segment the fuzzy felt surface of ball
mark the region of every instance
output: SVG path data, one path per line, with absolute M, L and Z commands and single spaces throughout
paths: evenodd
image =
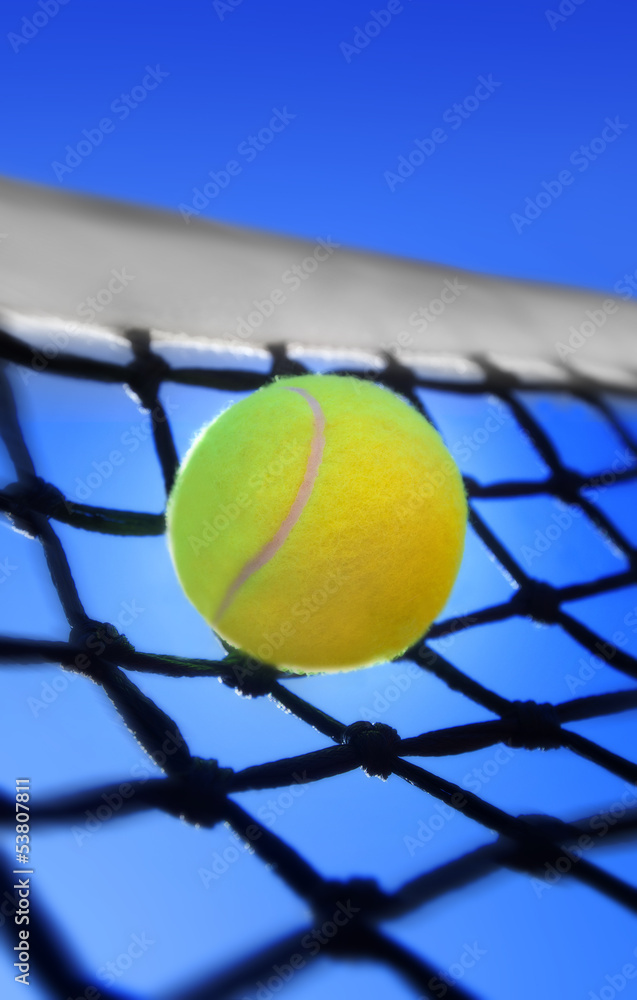
M 187 597 L 220 636 L 252 657 L 288 670 L 308 672 L 351 669 L 393 659 L 419 640 L 444 607 L 457 575 L 462 556 L 467 517 L 466 497 L 460 472 L 438 433 L 413 405 L 391 391 L 367 380 L 333 375 L 306 375 L 281 378 L 233 404 L 200 433 L 184 458 L 169 499 L 167 511 L 168 543 L 177 574 Z

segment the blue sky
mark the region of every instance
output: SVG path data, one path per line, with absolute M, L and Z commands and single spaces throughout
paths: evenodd
M 619 0 L 561 1 L 573 13 L 547 17 L 547 1 L 434 4 L 408 0 L 375 37 L 369 4 L 350 0 L 221 4 L 184 0 L 177 9 L 170 3 L 68 2 L 28 41 L 22 36 L 38 4 L 9 0 L 3 5 L 4 67 L 12 98 L 3 103 L 3 173 L 44 183 L 176 209 L 234 160 L 240 168 L 202 210 L 212 218 L 312 237 L 329 232 L 337 241 L 490 272 L 607 288 L 637 266 L 634 256 L 635 202 L 632 196 L 636 135 L 632 74 L 632 43 L 635 13 Z M 518 232 L 512 218 L 567 171 L 573 178 L 532 223 Z M 385 177 L 438 129 L 447 136 L 409 176 L 395 183 Z M 55 168 L 85 139 L 85 130 L 99 143 L 58 179 Z M 294 117 L 267 142 L 269 123 L 277 109 Z M 626 128 L 600 150 L 607 117 Z M 112 124 L 99 140 L 98 128 L 106 117 Z M 164 78 L 149 80 L 147 66 Z
M 338 242 L 482 271 L 608 289 L 635 269 L 634 14 L 616 0 L 563 1 L 561 19 L 547 16 L 544 3 L 377 4 L 338 2 L 132 4 L 68 1 L 44 22 L 36 1 L 7 0 L 0 16 L 9 99 L 2 103 L 4 175 L 183 212 L 195 204 L 211 219 L 313 238 L 328 234 Z M 135 935 L 153 941 L 117 984 L 141 997 L 152 996 L 259 946 L 308 919 L 305 907 L 222 827 L 203 832 L 153 812 L 79 831 L 63 826 L 40 831 L 35 844 L 39 898 L 58 918 L 89 977 L 128 950 Z M 445 971 L 475 942 L 486 952 L 467 975 L 468 986 L 488 1000 L 589 998 L 631 959 L 636 942 L 631 920 L 618 906 L 574 882 L 537 894 L 528 876 L 506 872 L 386 926 L 388 932 Z M 441 823 L 435 801 L 394 777 L 385 786 L 356 772 L 307 787 L 296 797 L 280 789 L 236 796 L 254 814 L 279 809 L 272 826 L 328 877 L 374 876 L 386 890 L 491 839 L 489 832 L 458 815 Z M 165 504 L 159 468 L 142 414 L 121 387 L 11 372 L 37 471 L 74 499 L 92 471 L 117 447 L 125 460 L 93 490 L 89 504 L 160 512 Z M 14 775 L 28 773 L 38 796 L 149 774 L 151 768 L 100 690 L 51 666 L 3 669 L 2 723 L 8 749 L 1 784 L 10 793 Z M 113 539 L 55 524 L 90 616 L 115 623 L 124 613 L 128 637 L 139 650 L 212 657 L 219 653 L 208 629 L 180 592 L 163 538 Z M 132 675 L 138 685 L 176 718 L 194 753 L 235 768 L 324 747 L 327 739 L 265 700 L 244 701 L 218 682 Z M 507 697 L 557 701 L 632 686 L 629 680 L 606 665 L 574 692 L 569 686 L 591 657 L 559 630 L 519 619 L 460 633 L 437 644 L 454 664 Z M 564 750 L 497 758 L 495 749 L 419 763 L 478 793 L 507 811 L 576 817 L 620 799 L 625 782 Z M 296 680 L 294 690 L 347 723 L 371 714 L 406 735 L 487 718 L 487 713 L 423 672 L 415 679 L 402 662 L 347 675 Z M 508 413 L 486 443 L 467 456 L 460 443 L 484 426 L 496 401 L 428 391 L 424 399 L 464 472 L 483 482 L 545 476 L 544 466 Z M 1 524 L 0 557 L 16 568 L 1 585 L 1 632 L 64 639 L 68 631 L 38 545 Z M 531 402 L 569 464 L 589 476 L 608 467 L 622 444 L 592 411 L 546 397 Z M 623 557 L 581 517 L 529 569 L 538 578 L 559 585 L 624 569 Z M 353 988 L 398 1000 L 414 995 L 390 972 L 370 964 L 350 967 L 323 959 L 285 988 L 285 997 L 346 999 Z M 519 559 L 558 511 L 553 500 L 540 497 L 522 501 L 480 501 L 475 508 Z M 444 617 L 508 599 L 511 583 L 469 531 L 464 563 Z M 161 389 L 181 456 L 202 425 L 239 396 L 167 384 Z M 574 603 L 569 611 L 608 638 L 621 627 L 635 656 L 637 587 Z M 633 712 L 571 727 L 628 757 L 634 756 Z M 634 487 L 610 487 L 598 501 L 633 538 Z M 636 854 L 625 846 L 596 850 L 595 862 L 634 883 Z M 617 404 L 623 420 L 637 434 L 637 408 Z M 0 486 L 14 477 L 0 446 Z M 232 860 L 216 879 L 207 876 L 224 852 Z M 419 831 L 440 827 L 424 846 L 413 847 Z M 398 677 L 406 691 L 393 703 L 386 696 Z M 0 976 L 12 986 L 10 963 L 2 952 Z M 31 997 L 47 1000 L 36 981 Z

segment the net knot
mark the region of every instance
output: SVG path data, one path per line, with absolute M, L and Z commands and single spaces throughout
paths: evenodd
M 150 410 L 156 405 L 158 389 L 163 380 L 170 374 L 171 369 L 169 364 L 160 356 L 149 350 L 145 351 L 140 351 L 129 365 L 127 369 L 127 383 L 145 409 Z
M 323 884 L 314 897 L 315 937 L 322 933 L 328 938 L 330 949 L 344 956 L 353 956 L 365 954 L 368 942 L 365 932 L 365 922 L 377 914 L 383 913 L 387 904 L 387 896 L 373 879 L 353 878 L 348 881 L 328 881 Z
M 562 876 L 569 873 L 581 856 L 573 853 L 573 847 L 564 846 L 569 844 L 574 845 L 579 832 L 557 818 L 542 814 L 522 814 L 516 818 L 526 825 L 528 835 L 523 842 L 511 839 L 501 834 L 499 839 L 504 853 L 502 863 L 511 869 L 533 875 L 537 878 L 544 878 L 550 886 Z
M 232 775 L 232 769 L 219 766 L 217 760 L 193 757 L 188 768 L 180 774 L 172 776 L 166 781 L 164 807 L 172 814 L 195 826 L 211 828 L 222 820 L 227 807 L 226 790 L 229 780 Z
M 549 750 L 563 747 L 563 738 L 559 719 L 556 707 L 549 703 L 538 703 L 530 701 L 513 701 L 510 709 L 502 718 L 507 725 L 511 734 L 507 742 L 509 746 L 516 748 Z
M 10 505 L 8 515 L 15 528 L 33 538 L 39 536 L 39 531 L 33 519 L 33 513 L 40 513 L 47 517 L 52 516 L 60 506 L 66 505 L 64 494 L 56 487 L 39 477 L 31 476 L 28 480 L 12 483 L 4 489 L 4 496 L 9 499 Z
M 393 771 L 393 767 L 400 738 L 396 730 L 383 723 L 371 723 L 364 721 L 354 723 L 346 728 L 343 741 L 347 745 L 352 746 L 358 754 L 361 766 L 368 776 L 374 776 L 386 780 Z
M 272 668 L 260 661 L 252 659 L 239 653 L 230 653 L 223 662 L 227 670 L 226 675 L 221 677 L 222 683 L 236 690 L 238 694 L 248 698 L 264 696 L 271 692 L 274 678 Z
M 558 494 L 563 503 L 570 505 L 576 505 L 581 501 L 580 490 L 587 480 L 580 474 L 567 468 L 563 468 L 554 473 L 553 480 L 554 492 Z
M 548 624 L 554 623 L 559 605 L 558 593 L 550 584 L 535 580 L 527 580 L 511 599 L 511 604 L 516 614 L 531 617 L 537 621 Z
M 88 662 L 86 664 L 80 663 L 80 656 L 76 656 L 76 665 L 78 672 L 83 673 L 89 666 L 94 668 L 106 651 L 109 650 L 109 657 L 118 650 L 129 652 L 135 649 L 124 635 L 120 634 L 116 627 L 110 623 L 88 619 L 84 619 L 71 628 L 69 640 L 72 645 L 82 650 Z

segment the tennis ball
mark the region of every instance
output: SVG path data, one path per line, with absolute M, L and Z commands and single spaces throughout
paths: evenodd
M 461 562 L 468 508 L 461 475 L 437 432 L 412 405 L 389 390 L 361 379 L 331 375 L 282 377 L 231 406 L 198 435 L 181 465 L 167 508 L 168 541 L 175 568 L 186 595 L 216 632 L 232 645 L 265 662 L 294 671 L 340 670 L 375 664 L 396 657 L 420 638 L 445 605 Z

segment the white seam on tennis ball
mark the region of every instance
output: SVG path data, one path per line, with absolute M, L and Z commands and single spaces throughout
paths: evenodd
M 308 391 L 295 387 L 282 387 L 289 391 L 296 392 L 304 398 L 311 408 L 314 418 L 312 439 L 305 474 L 289 513 L 271 540 L 265 544 L 258 554 L 246 563 L 229 586 L 218 608 L 214 621 L 218 622 L 228 610 L 237 593 L 250 577 L 271 560 L 284 543 L 298 520 L 311 495 L 321 462 L 325 443 L 324 433 L 325 423 L 325 416 L 318 401 Z

